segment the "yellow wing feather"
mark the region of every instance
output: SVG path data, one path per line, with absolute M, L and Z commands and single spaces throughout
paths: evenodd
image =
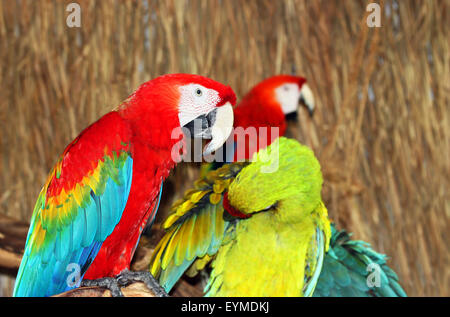
M 241 162 L 225 165 L 217 170 L 212 171 L 202 178 L 196 181 L 193 189 L 186 191 L 183 198 L 174 203 L 172 211 L 163 224 L 166 233 L 155 249 L 150 263 L 150 271 L 167 290 L 171 288 L 173 283 L 172 277 L 180 273 L 178 268 L 184 272 L 198 257 L 202 259 L 201 265 L 196 263 L 197 267 L 203 268 L 210 261 L 220 245 L 226 228 L 226 222 L 223 217 L 222 197 L 232 180 L 247 163 Z

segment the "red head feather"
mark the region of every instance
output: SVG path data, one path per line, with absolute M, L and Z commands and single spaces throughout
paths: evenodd
M 235 154 L 235 160 L 250 159 L 255 152 L 271 143 L 276 138 L 285 134 L 286 128 L 286 122 L 285 115 L 280 104 L 277 100 L 275 90 L 282 85 L 288 83 L 293 83 L 298 84 L 300 90 L 306 82 L 306 79 L 298 76 L 284 75 L 278 75 L 266 79 L 256 85 L 247 93 L 239 104 L 234 109 L 234 128 L 240 127 L 247 129 L 252 127 L 256 128 L 258 136 L 258 143 L 252 141 L 248 135 L 242 136 L 237 130 L 235 139 L 238 144 L 238 149 Z M 279 128 L 278 133 L 271 133 L 270 127 Z M 267 133 L 263 132 L 262 127 L 267 127 Z
M 188 84 L 199 84 L 207 88 L 216 90 L 219 94 L 220 101 L 218 102 L 217 107 L 221 106 L 228 102 L 234 105 L 236 101 L 236 96 L 231 88 L 211 79 L 199 75 L 185 74 L 170 74 L 158 77 L 143 84 L 119 107 L 118 111 L 124 119 L 131 121 L 134 129 L 135 137 L 146 143 L 150 144 L 154 147 L 166 147 L 169 142 L 175 143 L 179 140 L 172 140 L 171 135 L 172 131 L 179 126 L 178 110 L 178 106 L 180 95 L 179 87 Z
M 239 104 L 235 109 L 235 127 L 240 126 L 245 128 L 252 126 L 258 127 L 263 126 L 276 126 L 282 129 L 282 134 L 284 134 L 285 128 L 285 119 L 280 105 L 275 96 L 275 89 L 286 83 L 297 83 L 300 89 L 306 81 L 306 79 L 302 77 L 289 75 L 278 75 L 266 79 L 262 81 L 255 86 L 247 93 Z
M 230 203 L 228 199 L 228 192 L 225 192 L 223 199 L 223 206 L 224 208 L 231 216 L 243 219 L 249 218 L 252 216 L 249 214 L 245 214 L 233 207 Z

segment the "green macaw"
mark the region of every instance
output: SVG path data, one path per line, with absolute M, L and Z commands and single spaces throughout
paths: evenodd
M 266 148 L 256 153 L 250 162 L 235 162 L 210 172 L 194 184 L 194 189 L 187 191 L 184 198 L 174 204 L 172 213 L 162 225 L 167 231 L 155 249 L 150 264 L 150 271 L 168 293 L 183 274 L 192 276 L 203 270 L 209 272 L 208 281 L 204 290 L 206 296 L 405 296 L 394 272 L 386 266 L 384 256 L 373 251 L 368 244 L 360 241 L 352 241 L 346 233 L 337 231 L 329 220 L 327 210 L 321 199 L 322 177 L 319 163 L 310 149 L 294 140 L 281 137 Z M 373 272 L 367 269 L 370 263 L 381 277 L 373 283 L 368 283 L 368 279 Z

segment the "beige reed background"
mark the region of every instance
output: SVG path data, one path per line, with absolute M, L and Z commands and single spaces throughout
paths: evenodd
M 85 127 L 117 105 L 142 83 L 158 75 L 175 72 L 198 73 L 231 85 L 239 97 L 260 80 L 271 75 L 291 72 L 293 68 L 308 79 L 316 98 L 317 108 L 312 121 L 302 109 L 299 126 L 293 127 L 299 140 L 313 148 L 321 163 L 325 178 L 323 196 L 331 216 L 338 225 L 354 232 L 354 238 L 367 240 L 379 251 L 390 255 L 390 265 L 397 271 L 408 294 L 415 296 L 449 296 L 450 275 L 449 264 L 449 220 L 450 216 L 449 181 L 450 72 L 449 35 L 450 4 L 449 0 L 377 1 L 382 7 L 381 28 L 367 28 L 365 7 L 370 1 L 345 0 L 285 1 L 192 0 L 154 1 L 76 1 L 82 8 L 81 28 L 66 27 L 66 6 L 70 1 L 25 1 L 1 0 L 0 5 L 0 212 L 16 218 L 29 220 L 35 201 L 47 174 L 66 145 Z M 178 181 L 166 190 L 160 217 L 167 212 L 169 202 L 183 194 L 181 188 L 189 187 L 197 169 L 193 165 L 176 169 L 172 178 Z M 10 296 L 13 278 L 2 277 L 0 295 Z

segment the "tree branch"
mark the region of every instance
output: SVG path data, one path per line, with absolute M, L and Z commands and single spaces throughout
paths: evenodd
M 112 297 L 109 289 L 98 287 L 81 287 L 53 296 L 56 297 Z M 144 283 L 140 282 L 136 282 L 120 289 L 125 297 L 157 297 Z
M 27 236 L 29 224 L 25 222 L 14 219 L 0 213 L 0 269 L 16 272 L 20 264 Z

